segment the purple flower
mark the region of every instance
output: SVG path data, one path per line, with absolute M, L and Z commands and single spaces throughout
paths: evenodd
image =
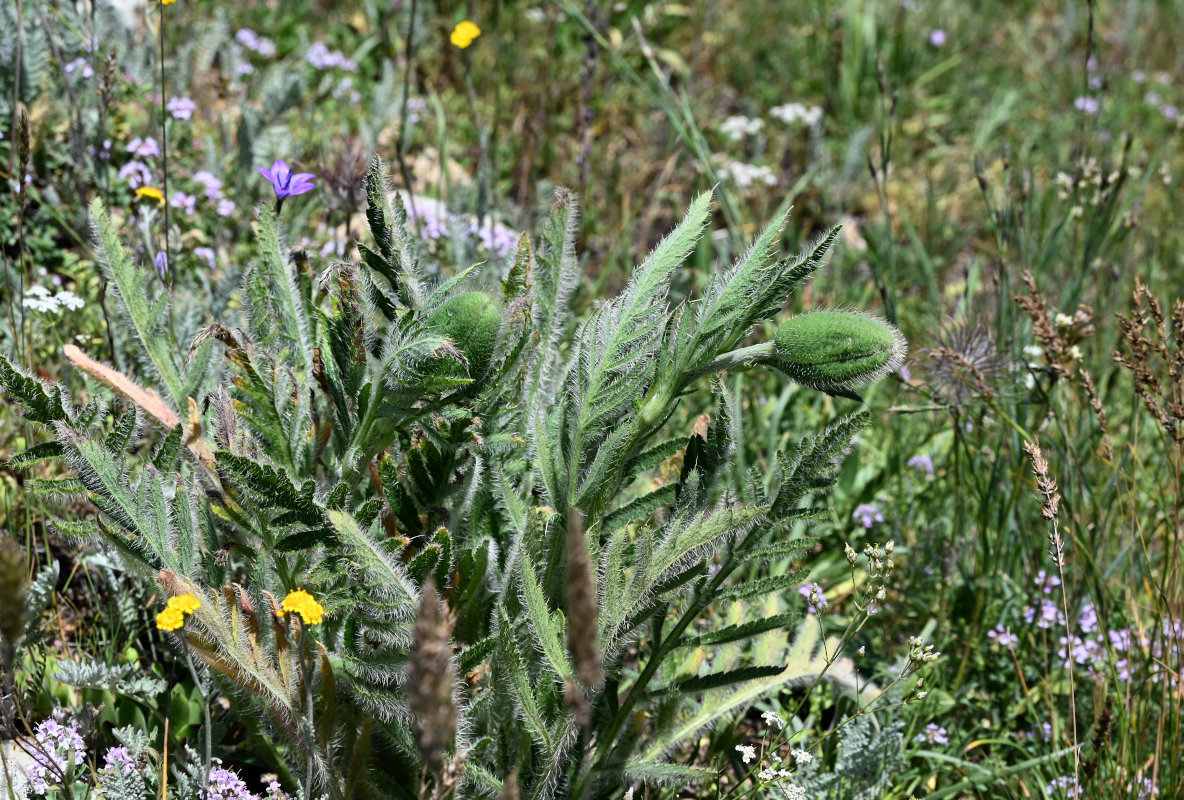
M 71 74 L 79 69 L 82 78 L 87 79 L 91 78 L 94 73 L 93 69 L 88 61 L 82 58 L 77 58 L 65 65 L 64 69 L 67 74 Z
M 240 29 L 235 36 L 236 41 L 243 47 L 256 53 L 266 58 L 271 58 L 276 54 L 277 50 L 275 43 L 270 38 L 258 36 L 255 32 L 249 29 Z
M 180 191 L 175 192 L 170 201 L 170 207 L 182 209 L 185 213 L 190 214 L 194 213 L 196 205 L 196 197 Z
M 1009 649 L 1014 649 L 1019 642 L 1018 637 L 1009 630 L 1011 629 L 999 624 L 992 630 L 988 632 L 988 636 L 998 644 Z
M 269 170 L 261 167 L 256 169 L 270 181 L 273 186 L 278 201 L 282 202 L 285 198 L 306 193 L 314 189 L 315 185 L 310 180 L 316 176 L 310 173 L 292 173 L 291 168 L 284 160 L 276 160 Z
M 228 199 L 223 199 L 219 201 L 217 208 L 217 214 L 224 217 L 227 217 L 234 213 L 236 206 L 234 202 Z
M 204 188 L 207 198 L 211 200 L 215 200 L 219 199 L 221 193 L 222 181 L 215 176 L 210 171 L 202 170 L 193 175 L 193 180 Z
M 258 796 L 249 791 L 246 783 L 233 771 L 219 767 L 211 770 L 209 776 L 209 787 L 203 796 L 205 800 L 259 800 Z
M 136 771 L 135 762 L 125 746 L 117 746 L 109 749 L 105 755 L 105 767 L 113 772 L 120 771 L 125 775 L 133 775 Z
M 860 523 L 864 528 L 868 529 L 872 528 L 874 524 L 884 522 L 884 517 L 881 511 L 873 504 L 863 503 L 857 506 L 853 513 L 852 518 Z
M 926 454 L 917 454 L 909 459 L 906 463 L 910 468 L 916 469 L 924 472 L 931 477 L 934 473 L 934 466 L 931 457 Z
M 1098 112 L 1099 106 L 1098 99 L 1087 96 L 1082 96 L 1075 99 L 1074 106 L 1077 110 L 1087 115 L 1092 115 Z
M 175 119 L 182 120 L 190 120 L 198 105 L 191 99 L 187 97 L 172 97 L 166 105 L 166 108 Z
M 934 29 L 929 36 L 929 42 L 933 47 L 938 48 L 942 47 L 945 43 L 947 39 L 947 33 L 942 29 Z
M 140 158 L 151 158 L 160 156 L 161 152 L 158 143 L 151 137 L 144 138 L 136 137 L 128 144 L 127 152 L 131 153 Z
M 168 259 L 166 254 L 162 251 L 158 251 L 154 259 L 155 265 L 162 279 L 164 278 L 168 269 Z
M 71 721 L 68 728 L 61 725 L 52 719 L 47 719 L 38 725 L 35 731 L 35 738 L 39 746 L 31 754 L 33 762 L 28 769 L 29 787 L 32 794 L 44 795 L 51 786 L 59 784 L 63 779 L 67 782 L 72 781 L 73 776 L 66 773 L 68 765 L 72 762 L 76 766 L 85 761 L 85 747 L 77 728 L 77 724 Z
M 209 268 L 213 269 L 216 265 L 216 255 L 213 249 L 206 247 L 196 247 L 193 254 L 207 262 Z
M 142 162 L 133 160 L 125 164 L 119 171 L 118 176 L 120 179 L 127 180 L 129 185 L 132 189 L 136 189 L 141 186 L 151 184 L 152 180 L 152 174 L 150 169 Z
M 948 732 L 945 728 L 940 726 L 935 723 L 928 724 L 923 732 L 917 735 L 914 741 L 930 744 L 944 745 L 949 743 Z
M 307 59 L 310 64 L 318 69 L 340 68 L 350 72 L 357 72 L 357 64 L 346 57 L 340 51 L 330 50 L 323 42 L 316 42 L 308 49 Z

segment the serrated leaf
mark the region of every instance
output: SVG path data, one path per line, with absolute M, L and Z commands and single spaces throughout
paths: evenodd
M 57 442 L 46 442 L 27 449 L 9 458 L 8 465 L 11 469 L 25 469 L 38 462 L 62 456 L 64 451 L 61 445 Z

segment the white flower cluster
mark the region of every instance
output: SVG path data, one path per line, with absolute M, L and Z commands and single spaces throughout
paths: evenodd
M 739 141 L 745 137 L 757 134 L 764 125 L 763 119 L 737 115 L 727 117 L 720 127 L 720 131 L 732 141 Z
M 770 114 L 777 119 L 787 125 L 802 123 L 809 127 L 817 126 L 821 121 L 823 110 L 819 107 L 808 107 L 800 103 L 789 103 L 771 108 Z
M 63 290 L 52 296 L 49 290 L 42 286 L 36 284 L 26 291 L 21 305 L 36 312 L 49 313 L 58 313 L 63 309 L 78 310 L 86 306 L 86 302 L 69 290 Z
M 720 168 L 721 177 L 735 185 L 739 190 L 745 190 L 755 183 L 761 183 L 771 186 L 776 184 L 776 177 L 769 167 L 761 165 L 756 165 L 740 162 L 729 162 Z

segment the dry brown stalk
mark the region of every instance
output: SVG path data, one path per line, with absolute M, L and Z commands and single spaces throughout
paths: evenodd
M 452 696 L 455 674 L 450 643 L 451 625 L 440 602 L 433 577 L 429 576 L 423 587 L 414 633 L 415 646 L 410 656 L 407 669 L 409 699 L 425 767 L 430 774 L 439 775 L 444 767 L 443 750 L 452 740 L 456 727 L 456 710 Z
M 63 348 L 65 355 L 72 364 L 106 385 L 140 408 L 167 430 L 174 428 L 179 422 L 177 415 L 152 389 L 144 389 L 123 374 L 89 357 L 73 344 L 66 344 Z M 213 469 L 213 454 L 209 444 L 195 435 L 195 431 L 191 428 L 185 439 L 190 450 L 207 469 Z

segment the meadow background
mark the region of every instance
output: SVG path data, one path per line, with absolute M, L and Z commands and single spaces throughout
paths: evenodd
M 115 310 L 91 248 L 88 201 L 101 196 L 138 262 L 179 293 L 171 313 L 189 331 L 236 311 L 255 207 L 275 197 L 257 169 L 280 159 L 315 176 L 316 190 L 284 202 L 288 239 L 318 271 L 364 236 L 362 175 L 373 152 L 390 162 L 432 275 L 447 275 L 480 259 L 507 271 L 521 231 L 537 232 L 558 185 L 578 193 L 586 275 L 574 302 L 587 311 L 615 291 L 700 191 L 717 187 L 712 230 L 691 265 L 733 260 L 784 201 L 793 206 L 783 243 L 791 252 L 836 223 L 845 223 L 830 264 L 787 308 L 866 307 L 898 324 L 911 345 L 907 365 L 865 396 L 873 418 L 844 463 L 810 573 L 831 607 L 824 624 L 840 627 L 853 587 L 842 548 L 894 540 L 898 570 L 883 602 L 853 644 L 873 675 L 911 635 L 922 635 L 944 655 L 924 676 L 925 698 L 883 711 L 871 736 L 895 737 L 887 776 L 825 797 L 1184 798 L 1182 692 L 1184 325 L 1179 197 L 1184 11 L 1180 2 L 702 0 L 610 3 L 419 0 L 332 3 L 181 0 L 161 7 L 8 0 L 0 9 L 0 243 L 5 277 L 0 349 L 31 372 L 83 394 L 98 389 L 64 359 L 64 344 L 133 372 L 136 365 L 107 325 Z M 194 742 L 203 717 L 193 680 L 153 624 L 155 587 L 123 570 L 109 553 L 65 539 L 45 523 L 50 514 L 90 514 L 29 493 L 30 472 L 0 466 L 0 526 L 20 544 L 27 578 L 48 574 L 40 636 L 23 665 L 27 720 L 92 704 L 88 734 L 97 754 L 115 725 L 168 726 L 173 748 Z M 854 406 L 755 370 L 727 378 L 740 402 L 740 465 L 766 468 L 784 442 Z M 52 662 L 85 656 L 134 666 L 165 683 L 148 697 L 68 686 L 54 677 Z M 260 743 L 246 738 L 228 706 L 218 711 L 218 753 L 252 781 L 272 769 Z M 0 462 L 38 443 L 40 435 L 9 406 L 0 408 Z M 743 725 L 704 738 L 725 772 L 742 744 L 762 736 L 759 710 Z M 797 724 L 826 730 L 843 717 L 841 689 L 823 685 Z M 1055 510 L 1040 492 L 1024 442 L 1037 442 L 1061 497 Z M 858 770 L 859 741 L 824 751 L 835 772 Z M 462 49 L 449 36 L 467 18 L 481 33 Z M 675 294 L 696 292 L 702 269 L 678 275 Z M 763 706 L 779 713 L 796 706 L 792 686 Z M 702 795 L 638 785 L 645 797 Z M 1063 540 L 1063 571 L 1050 552 Z M 164 203 L 136 191 L 159 187 Z

